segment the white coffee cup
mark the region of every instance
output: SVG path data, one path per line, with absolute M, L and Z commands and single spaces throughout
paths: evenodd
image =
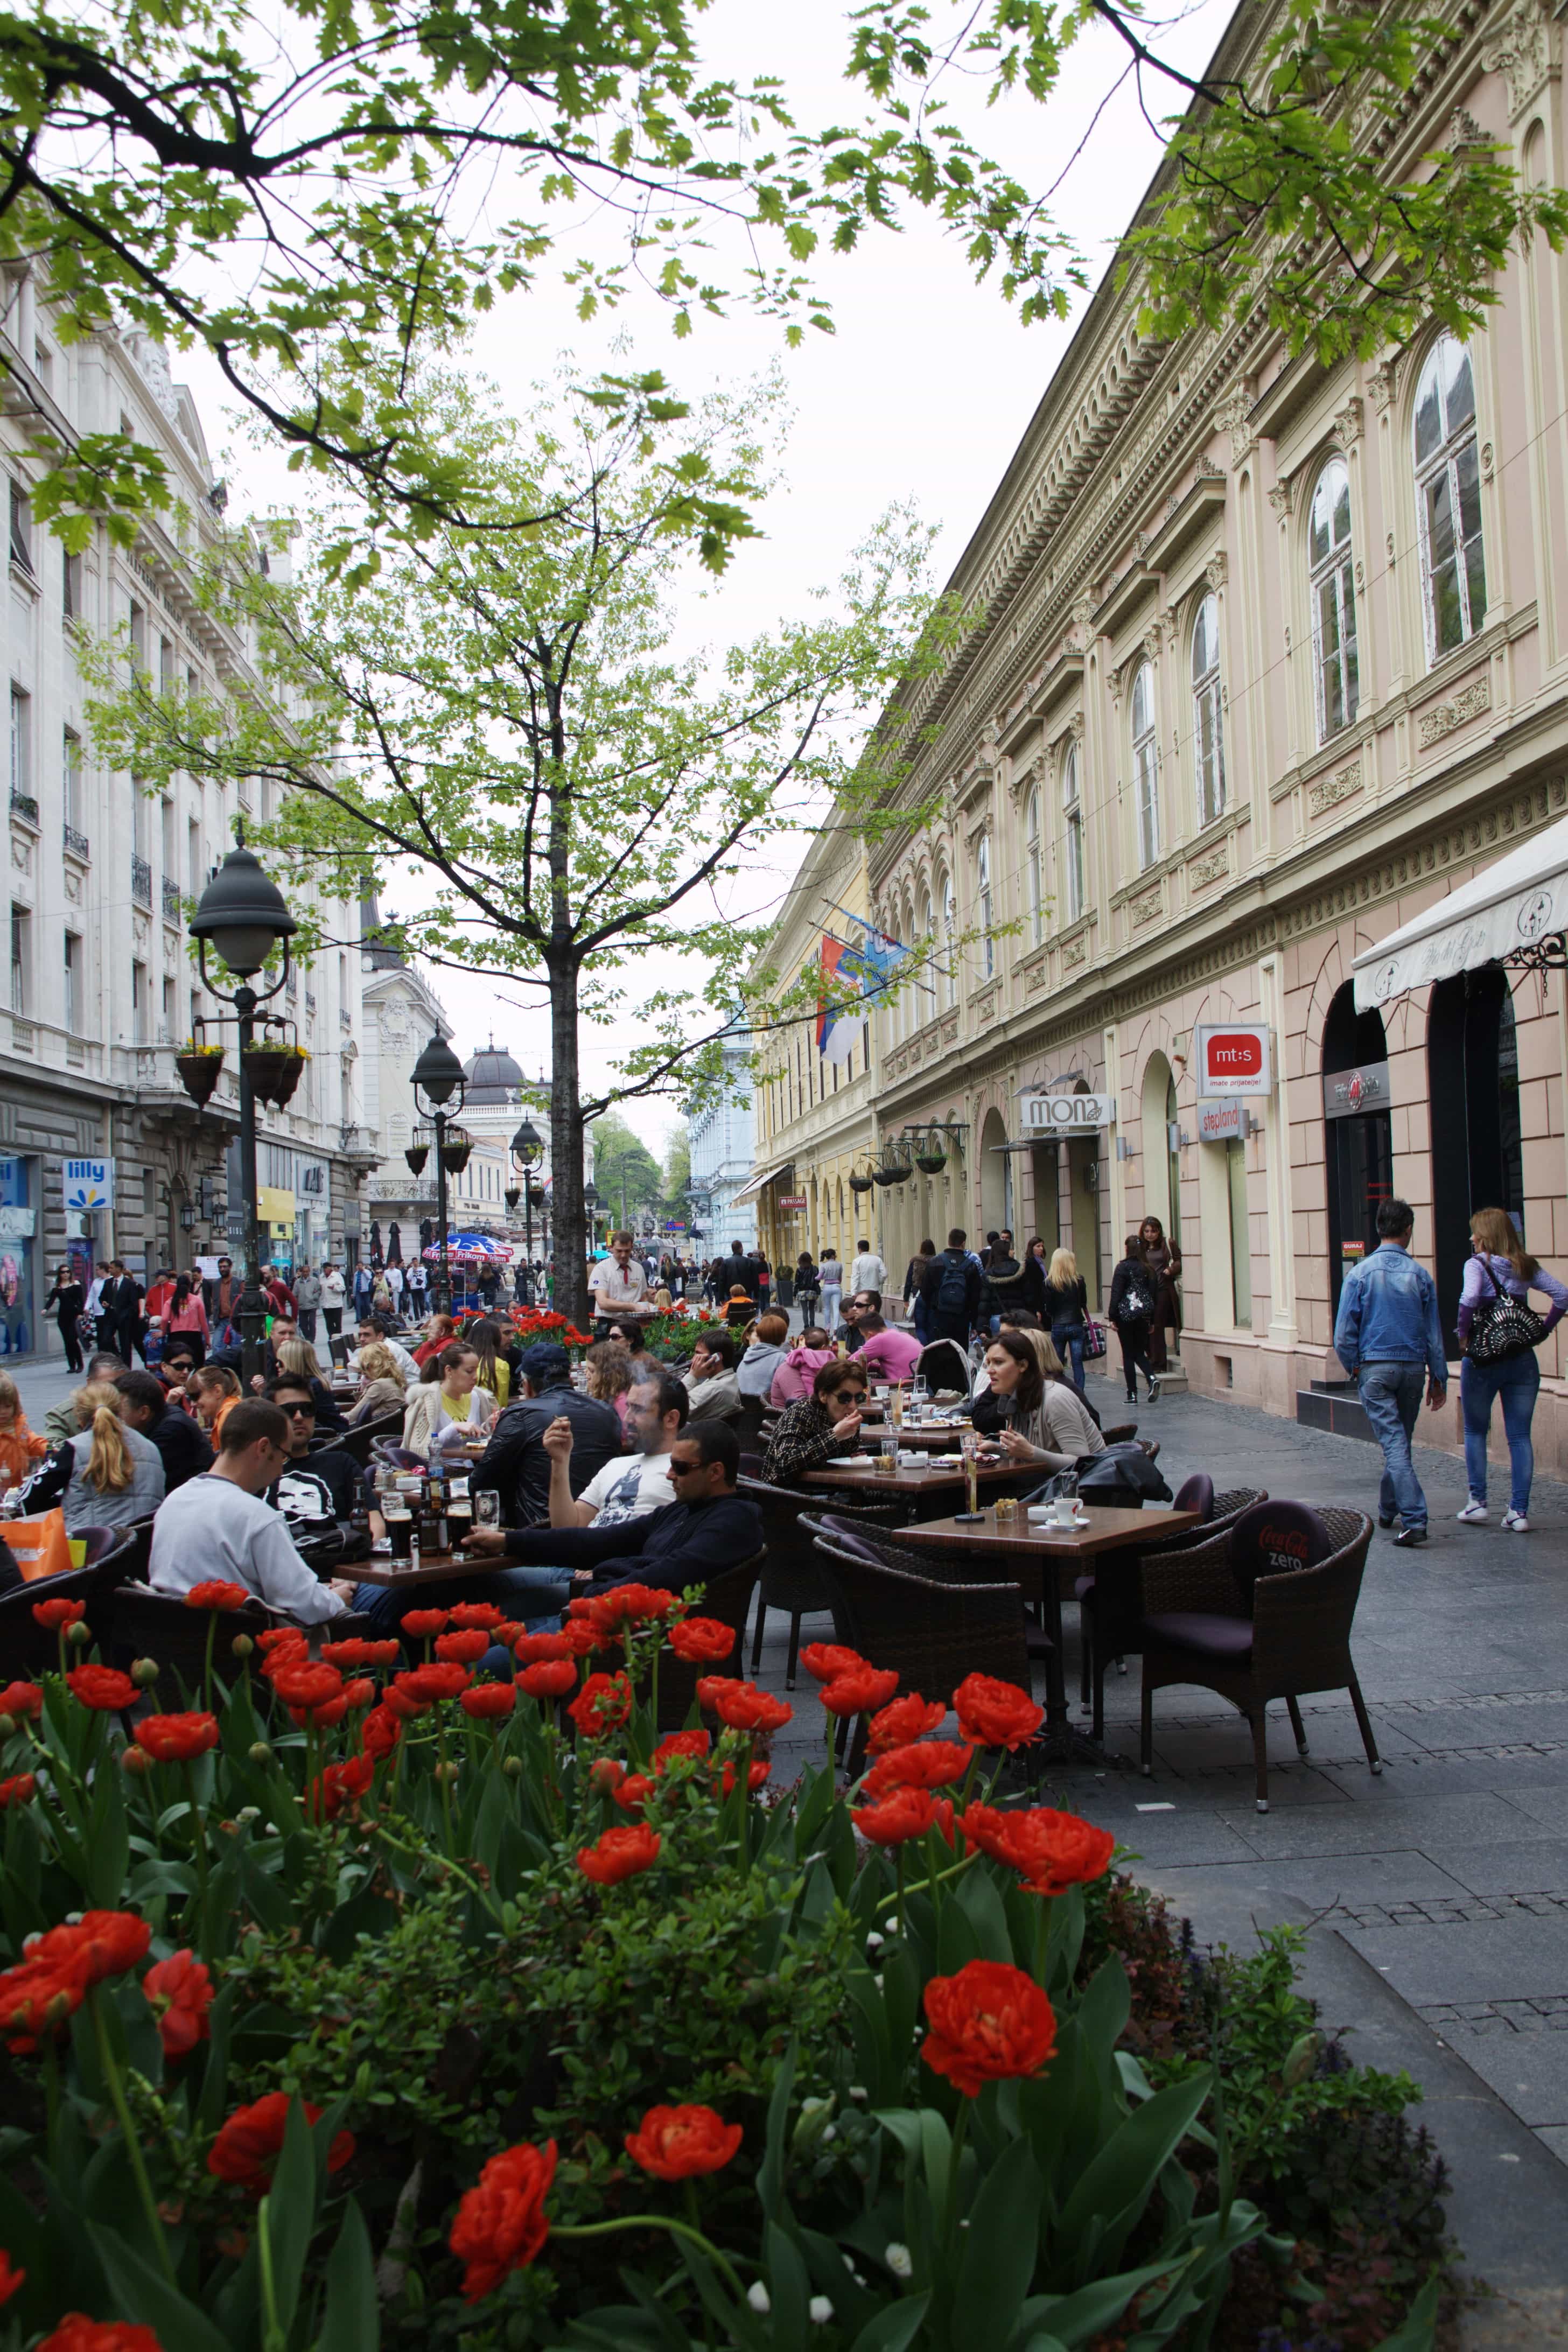
M 1075 1500 L 1070 1497 L 1060 1497 L 1054 1500 L 1055 1521 L 1059 1528 L 1073 1528 L 1077 1523 Z

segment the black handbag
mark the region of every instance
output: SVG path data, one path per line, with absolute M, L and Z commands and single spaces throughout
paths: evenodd
M 1545 1337 L 1545 1320 L 1524 1300 L 1500 1289 L 1483 1261 L 1481 1268 L 1493 1290 L 1494 1298 L 1479 1306 L 1472 1314 L 1467 1341 L 1467 1351 L 1471 1360 L 1483 1364 L 1498 1363 L 1535 1349 Z

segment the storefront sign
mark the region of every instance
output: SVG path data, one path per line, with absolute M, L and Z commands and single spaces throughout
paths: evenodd
M 1391 1090 L 1388 1062 L 1383 1061 L 1323 1076 L 1324 1118 L 1346 1118 L 1390 1108 Z
M 1049 1133 L 1079 1133 L 1101 1130 L 1111 1123 L 1116 1113 L 1111 1097 L 1097 1094 L 1024 1094 L 1019 1100 L 1024 1127 Z
M 106 1159 L 67 1159 L 63 1164 L 64 1206 L 68 1213 L 87 1213 L 112 1207 L 114 1201 L 114 1162 Z
M 1266 1025 L 1232 1024 L 1222 1026 L 1199 1026 L 1195 1033 L 1196 1090 L 1200 1099 L 1235 1096 L 1266 1095 L 1273 1090 L 1271 1034 Z
M 807 1196 L 801 1194 L 792 1194 L 785 1196 L 780 1196 L 776 1203 L 778 1208 L 786 1212 L 804 1211 L 807 1204 Z
M 257 1212 L 258 1222 L 268 1224 L 279 1225 L 291 1229 L 295 1214 L 295 1196 L 292 1190 L 263 1185 L 257 1189 Z
M 1244 1139 L 1247 1133 L 1247 1115 L 1239 1099 L 1217 1102 L 1200 1101 L 1197 1106 L 1197 1133 L 1200 1141 L 1213 1143 L 1227 1142 L 1231 1139 Z

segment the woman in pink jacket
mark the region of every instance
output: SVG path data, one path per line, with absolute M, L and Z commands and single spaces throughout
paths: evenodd
M 809 1327 L 776 1370 L 770 1391 L 770 1402 L 777 1408 L 811 1394 L 815 1372 L 824 1364 L 833 1360 L 837 1351 L 828 1333 L 820 1327 Z

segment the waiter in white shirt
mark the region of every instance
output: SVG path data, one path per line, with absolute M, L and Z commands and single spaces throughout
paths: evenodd
M 649 1296 L 647 1273 L 634 1256 L 635 1238 L 629 1231 L 619 1231 L 610 1235 L 609 1256 L 598 1262 L 590 1274 L 590 1286 L 595 1297 L 598 1321 L 595 1337 L 606 1337 L 605 1325 L 610 1315 L 642 1305 Z

